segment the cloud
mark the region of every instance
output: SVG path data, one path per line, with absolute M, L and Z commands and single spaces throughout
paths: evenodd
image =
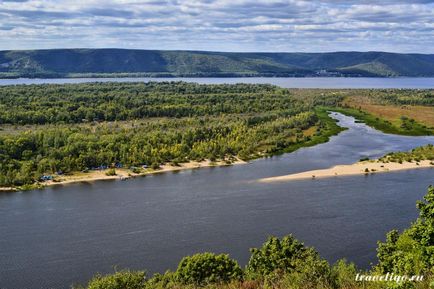
M 423 1 L 383 0 L 379 6 L 377 1 L 355 1 L 325 0 L 321 1 L 277 0 L 141 0 L 0 0 L 0 49 L 25 49 L 75 47 L 118 47 L 125 48 L 158 49 L 220 50 L 229 51 L 326 51 L 349 50 L 383 50 L 401 52 L 411 52 L 434 53 L 434 1 Z

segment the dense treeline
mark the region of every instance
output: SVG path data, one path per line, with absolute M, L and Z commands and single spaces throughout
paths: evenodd
M 195 288 L 218 289 L 259 289 L 263 288 L 286 289 L 349 289 L 368 288 L 373 289 L 388 288 L 421 288 L 432 288 L 434 280 L 434 187 L 430 187 L 423 201 L 418 201 L 419 216 L 410 228 L 400 233 L 395 230 L 388 233 L 385 242 L 379 242 L 377 250 L 378 263 L 368 271 L 358 270 L 354 264 L 341 260 L 332 265 L 322 258 L 315 249 L 305 246 L 291 235 L 281 238 L 271 237 L 259 248 L 251 249 L 251 256 L 246 267 L 242 269 L 235 260 L 230 259 L 228 255 L 222 254 L 203 253 L 183 258 L 174 272 L 168 271 L 163 274 L 157 274 L 147 279 L 144 271 L 120 271 L 112 275 L 103 276 L 99 274 L 90 280 L 87 289 L 191 289 Z
M 103 121 L 128 120 L 152 117 L 187 117 L 211 115 L 249 113 L 255 113 L 271 111 L 284 115 L 292 115 L 308 109 L 306 103 L 291 96 L 289 91 L 275 86 L 267 85 L 238 84 L 234 85 L 201 85 L 193 83 L 173 82 L 151 83 L 99 83 L 60 85 L 42 85 L 0 86 L 0 123 L 14 124 L 79 123 L 93 121 Z
M 109 166 L 113 163 L 121 163 L 125 165 L 143 165 L 156 166 L 168 162 L 180 163 L 190 160 L 223 159 L 238 156 L 245 159 L 251 158 L 256 153 L 269 154 L 283 149 L 292 144 L 308 140 L 311 136 L 305 136 L 302 131 L 318 123 L 318 132 L 321 128 L 319 120 L 313 112 L 304 112 L 291 117 L 263 116 L 246 117 L 190 118 L 175 120 L 159 120 L 140 123 L 116 124 L 104 124 L 93 126 L 55 127 L 6 136 L 0 136 L 0 185 L 20 185 L 32 183 L 45 173 L 78 171 L 101 166 Z
M 413 105 L 434 106 L 434 90 L 415 90 L 393 89 L 371 90 L 342 90 L 338 91 L 320 90 L 289 90 L 270 85 L 246 84 L 225 85 L 202 85 L 194 83 L 174 82 L 151 82 L 149 83 L 90 83 L 57 85 L 53 84 L 33 85 L 0 86 L 0 123 L 15 124 L 78 123 L 96 121 L 128 120 L 151 117 L 186 117 L 235 113 L 255 113 L 267 111 L 279 112 L 286 115 L 306 110 L 309 105 L 318 104 L 337 105 L 347 96 L 362 99 L 366 99 L 373 103 L 389 105 Z
M 58 172 L 66 173 L 120 164 L 126 167 L 144 165 L 157 168 L 164 163 L 179 163 L 191 160 L 229 160 L 236 156 L 243 159 L 272 154 L 303 143 L 318 141 L 336 127 L 325 114 L 314 110 L 320 104 L 333 105 L 341 101 L 342 95 L 322 95 L 306 98 L 295 97 L 291 92 L 271 85 L 203 85 L 181 82 L 165 83 L 101 83 L 66 85 L 41 85 L 0 87 L 0 120 L 8 125 L 1 126 L 4 131 L 0 135 L 0 186 L 19 186 L 36 182 L 43 175 Z M 32 125 L 13 127 L 21 124 Z

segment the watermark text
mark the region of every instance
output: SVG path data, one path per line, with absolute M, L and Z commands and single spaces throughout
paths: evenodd
M 408 281 L 411 282 L 419 282 L 423 281 L 424 277 L 425 276 L 419 275 L 414 275 L 410 276 L 406 275 L 399 275 L 392 273 L 388 273 L 384 275 L 366 275 L 360 274 L 358 273 L 355 278 L 356 281 L 378 282 L 394 282 L 399 283 Z

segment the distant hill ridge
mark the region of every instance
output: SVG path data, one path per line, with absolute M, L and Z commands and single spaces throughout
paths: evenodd
M 50 50 L 28 50 L 0 51 L 0 77 L 55 77 L 116 76 L 126 75 L 133 76 L 377 76 L 381 77 L 408 76 L 416 77 L 425 76 L 434 76 L 434 54 L 405 54 L 381 52 L 342 52 L 320 53 L 247 53 L 225 52 L 188 51 L 142 50 L 117 49 L 54 49 Z

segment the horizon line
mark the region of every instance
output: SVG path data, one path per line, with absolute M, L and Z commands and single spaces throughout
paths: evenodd
M 359 51 L 355 50 L 345 50 L 327 51 L 319 52 L 283 51 L 223 51 L 214 50 L 178 49 L 157 49 L 135 48 L 104 47 L 97 48 L 75 47 L 69 48 L 45 48 L 23 49 L 6 49 L 4 50 L 0 49 L 0 52 L 21 51 L 42 51 L 65 50 L 119 50 L 152 51 L 182 52 L 189 52 L 212 53 L 222 53 L 245 54 L 253 54 L 257 53 L 266 54 L 279 54 L 277 53 L 286 54 L 319 54 L 342 53 L 376 53 L 399 54 L 409 54 L 430 55 L 434 55 L 434 53 L 408 52 L 396 52 L 376 50 Z

